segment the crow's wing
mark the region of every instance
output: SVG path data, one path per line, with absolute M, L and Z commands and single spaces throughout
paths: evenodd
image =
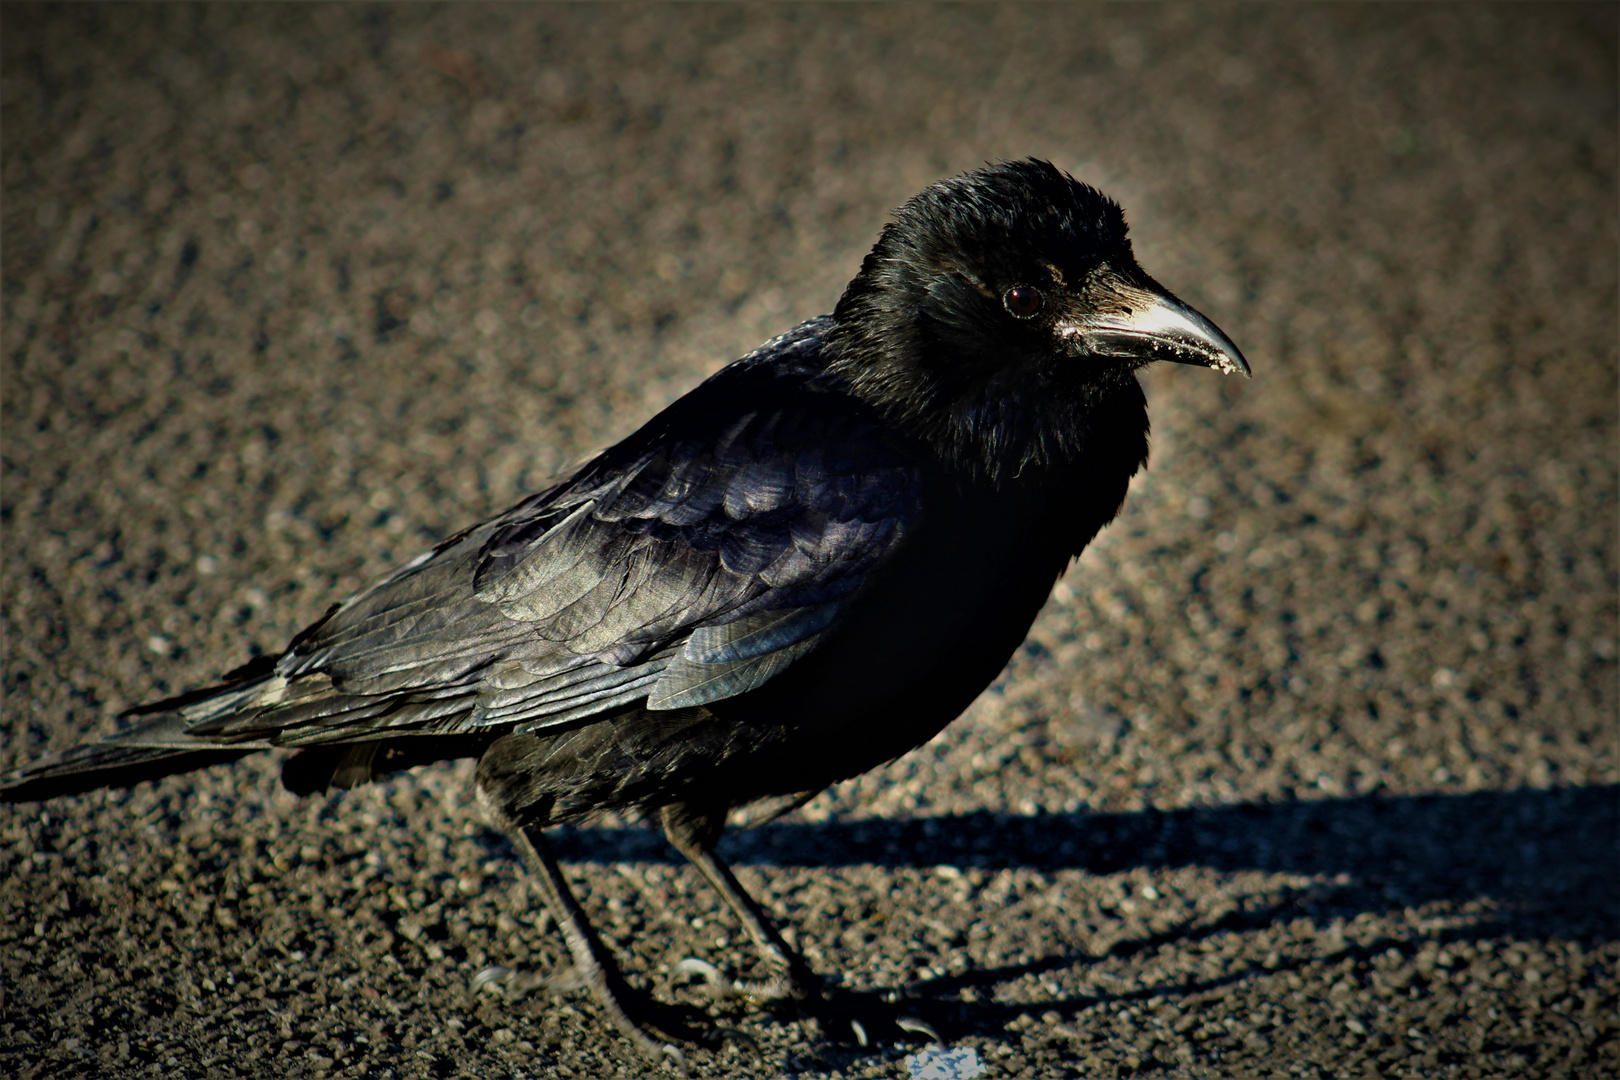
M 564 483 L 451 540 L 336 608 L 293 643 L 267 684 L 224 715 L 212 709 L 185 726 L 188 739 L 304 745 L 399 735 L 539 728 L 588 718 L 643 701 L 654 710 L 700 705 L 754 689 L 817 646 L 854 598 L 904 544 L 920 515 L 922 480 L 914 458 L 878 417 L 827 387 L 804 357 L 815 338 L 780 339 L 714 377 Z

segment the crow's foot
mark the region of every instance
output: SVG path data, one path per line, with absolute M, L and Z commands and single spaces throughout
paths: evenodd
M 639 992 L 620 979 L 608 977 L 596 985 L 590 975 L 573 966 L 552 974 L 491 964 L 473 978 L 472 989 L 499 993 L 513 1001 L 538 989 L 554 993 L 586 988 L 606 1010 L 617 1028 L 648 1059 L 669 1064 L 684 1073 L 685 1057 L 683 1045 L 715 1050 L 721 1041 L 706 1029 L 697 1010 L 662 1004 Z
M 689 957 L 675 966 L 676 974 L 698 975 L 703 981 L 701 991 L 719 1000 L 742 1001 L 752 1006 L 795 1014 L 813 1020 L 829 1040 L 865 1046 L 902 1041 L 940 1041 L 934 1028 L 921 1019 L 901 1012 L 898 1003 L 891 997 L 873 993 L 860 993 L 840 989 L 804 969 L 762 981 L 747 981 L 730 977 L 710 962 Z
M 475 992 L 499 993 L 508 1000 L 516 1001 L 537 990 L 558 993 L 587 986 L 587 981 L 574 966 L 570 966 L 560 971 L 550 973 L 490 964 L 472 978 L 471 989 Z
M 919 1018 L 902 1012 L 900 1003 L 891 995 L 855 992 L 825 985 L 821 993 L 791 1000 L 798 1012 L 814 1021 L 826 1037 L 834 1042 L 853 1043 L 861 1047 L 900 1042 L 940 1042 L 939 1035 L 932 1026 Z

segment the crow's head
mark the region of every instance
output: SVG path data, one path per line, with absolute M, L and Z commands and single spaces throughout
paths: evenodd
M 1114 201 L 1041 160 L 998 164 L 933 184 L 898 209 L 835 310 L 836 369 L 849 379 L 857 394 L 960 458 L 997 475 L 1072 458 L 1084 450 L 1089 432 L 1120 409 L 1142 412 L 1134 370 L 1159 359 L 1248 374 L 1242 353 L 1219 329 L 1144 273 L 1134 260 L 1122 211 Z

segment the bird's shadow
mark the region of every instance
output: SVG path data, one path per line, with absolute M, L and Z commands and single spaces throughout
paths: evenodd
M 785 820 L 726 835 L 719 850 L 736 865 L 832 867 L 842 866 L 1023 868 L 1050 872 L 1079 869 L 1098 875 L 1196 866 L 1227 873 L 1256 871 L 1308 875 L 1317 883 L 1273 904 L 1242 908 L 1208 925 L 1173 927 L 1162 933 L 1118 941 L 1103 955 L 1123 956 L 1307 915 L 1320 922 L 1441 902 L 1489 902 L 1480 918 L 1440 933 L 1445 938 L 1517 935 L 1610 942 L 1620 936 L 1620 785 L 1406 797 L 1379 795 L 1134 813 L 1042 813 L 1026 816 L 984 811 L 959 816 L 815 823 Z M 980 1002 L 968 1007 L 942 1001 L 969 987 L 986 987 L 1103 957 L 1076 951 L 1021 964 L 941 975 L 909 988 L 910 993 L 941 1004 L 930 1020 L 947 1027 L 997 1025 L 1030 1007 Z M 555 842 L 559 855 L 568 861 L 679 863 L 679 855 L 651 828 L 561 828 Z M 1083 1006 L 1097 1000 L 1150 996 L 1170 989 L 1191 993 L 1250 974 L 1245 972 L 1206 984 L 1132 991 L 1043 1003 L 1039 1009 Z M 1415 952 L 1421 942 L 1389 940 L 1372 947 L 1345 946 L 1341 953 Z
M 1351 882 L 1359 893 L 1375 892 L 1385 904 L 1403 906 L 1487 898 L 1502 902 L 1517 919 L 1551 920 L 1544 930 L 1610 939 L 1620 927 L 1620 859 L 1620 785 L 1406 797 L 1376 795 L 1131 813 L 1039 813 L 1025 816 L 984 810 L 959 816 L 823 822 L 785 820 L 727 833 L 718 850 L 735 865 L 822 867 L 842 866 L 1023 868 L 1044 871 L 1079 869 L 1098 875 L 1195 866 L 1222 872 L 1255 871 L 1319 876 Z M 679 863 L 680 858 L 658 833 L 648 828 L 560 828 L 554 840 L 559 856 L 572 861 Z

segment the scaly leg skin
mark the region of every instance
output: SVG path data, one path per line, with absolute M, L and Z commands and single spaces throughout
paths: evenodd
M 850 1037 L 864 1048 L 874 1039 L 887 1041 L 904 1031 L 938 1042 L 938 1034 L 922 1020 L 896 1014 L 892 1004 L 873 995 L 838 990 L 813 972 L 806 961 L 778 934 L 765 910 L 752 898 L 712 848 L 724 827 L 724 812 L 706 812 L 684 803 L 661 808 L 660 821 L 670 841 L 699 871 L 736 916 L 776 978 L 764 987 L 733 983 L 728 989 L 721 981 L 718 970 L 702 961 L 684 961 L 680 969 L 704 975 L 711 987 L 756 1000 L 786 1000 L 821 1024 L 828 1036 L 837 1039 Z
M 623 1034 L 647 1057 L 680 1065 L 685 1057 L 676 1043 L 708 1045 L 709 1041 L 680 1021 L 671 1007 L 658 1005 L 629 986 L 572 893 L 541 828 L 517 826 L 508 832 L 533 874 L 552 915 L 561 930 L 574 963 L 570 971 L 541 979 L 489 967 L 475 979 L 475 986 L 493 982 L 506 983 L 519 992 L 532 988 L 533 983 L 555 989 L 586 985 Z

